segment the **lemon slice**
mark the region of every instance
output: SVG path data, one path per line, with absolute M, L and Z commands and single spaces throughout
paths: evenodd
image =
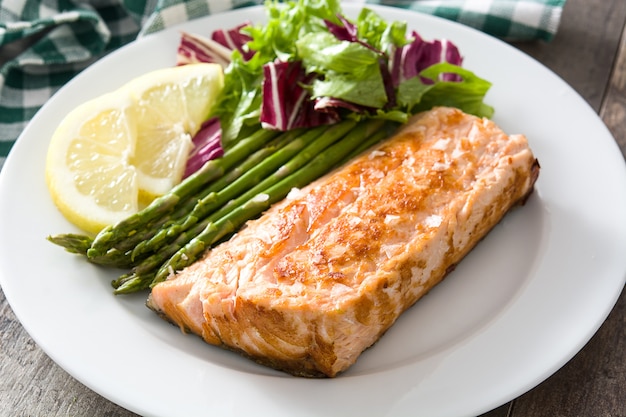
M 223 73 L 220 65 L 200 63 L 162 69 L 151 72 L 134 79 L 119 89 L 82 104 L 69 113 L 55 130 L 49 145 L 46 164 L 46 182 L 54 203 L 67 219 L 86 232 L 96 233 L 106 226 L 117 222 L 136 212 L 151 200 L 167 192 L 181 180 L 194 135 L 205 121 L 223 86 Z

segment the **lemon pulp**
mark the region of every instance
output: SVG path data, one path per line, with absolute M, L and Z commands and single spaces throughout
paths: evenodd
M 223 86 L 223 69 L 217 64 L 200 63 L 156 70 L 138 77 L 116 90 L 79 105 L 63 119 L 51 138 L 46 163 L 46 182 L 54 203 L 68 220 L 86 232 L 94 233 L 137 212 L 142 205 L 167 192 L 181 180 L 194 135 L 208 116 Z

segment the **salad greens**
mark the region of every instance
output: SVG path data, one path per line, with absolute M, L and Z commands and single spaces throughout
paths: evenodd
M 264 24 L 245 24 L 228 33 L 236 35 L 231 60 L 225 71 L 225 87 L 214 113 L 221 123 L 223 146 L 228 147 L 238 139 L 261 127 L 282 130 L 334 123 L 343 119 L 381 118 L 403 123 L 414 113 L 438 105 L 454 106 L 474 115 L 490 117 L 494 110 L 482 101 L 491 84 L 462 67 L 462 57 L 454 44 L 448 41 L 426 41 L 415 32 L 407 32 L 406 22 L 387 22 L 372 10 L 364 8 L 353 22 L 344 16 L 338 0 L 302 0 L 283 2 L 269 0 L 265 3 L 268 19 Z M 223 37 L 223 31 L 213 37 L 218 43 Z

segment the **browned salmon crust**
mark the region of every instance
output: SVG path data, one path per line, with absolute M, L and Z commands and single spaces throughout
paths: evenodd
M 523 135 L 507 135 L 490 120 L 478 118 L 450 108 L 437 108 L 418 115 L 392 138 L 301 190 L 296 190 L 226 242 L 209 251 L 203 259 L 154 287 L 148 302 L 149 307 L 184 330 L 198 334 L 208 343 L 237 351 L 263 364 L 300 376 L 335 376 L 349 368 L 364 350 L 376 342 L 401 314 L 440 281 L 502 218 L 511 207 L 524 201 L 531 192 L 539 172 L 539 166 Z

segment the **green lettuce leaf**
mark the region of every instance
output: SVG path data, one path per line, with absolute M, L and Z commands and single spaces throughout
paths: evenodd
M 402 106 L 407 108 L 409 112 L 414 113 L 430 109 L 436 106 L 446 106 L 459 108 L 467 113 L 490 118 L 494 114 L 494 109 L 483 101 L 484 97 L 491 86 L 491 83 L 477 76 L 472 72 L 461 67 L 447 63 L 439 63 L 431 66 L 421 72 L 419 77 L 414 77 L 400 84 L 398 91 L 398 101 Z M 463 79 L 460 81 L 438 81 L 440 74 L 456 73 Z M 421 77 L 431 80 L 434 84 L 426 84 L 422 81 Z

